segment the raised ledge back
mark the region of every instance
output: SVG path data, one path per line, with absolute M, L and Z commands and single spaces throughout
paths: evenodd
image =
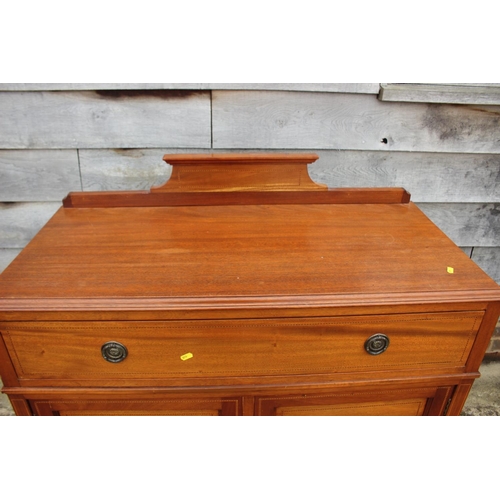
M 181 155 L 164 155 L 163 160 L 172 166 L 172 174 L 170 178 L 164 185 L 151 188 L 151 192 L 214 192 L 269 191 L 307 191 L 328 190 L 327 185 L 315 184 L 309 176 L 307 165 L 319 159 L 318 155 L 312 154 L 223 154 Z
M 114 191 L 69 193 L 63 201 L 64 208 L 144 207 L 163 206 L 240 205 L 273 204 L 351 204 L 355 203 L 376 204 L 391 204 L 408 203 L 411 195 L 402 188 L 338 188 L 330 189 L 325 185 L 317 184 L 310 179 L 307 166 L 318 159 L 317 154 L 244 154 L 190 154 L 164 155 L 163 160 L 172 165 L 172 173 L 169 180 L 161 186 L 152 187 L 149 191 Z

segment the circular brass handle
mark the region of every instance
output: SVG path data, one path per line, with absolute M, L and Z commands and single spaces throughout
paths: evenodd
M 389 346 L 390 342 L 389 337 L 383 334 L 376 334 L 367 339 L 365 343 L 365 349 L 369 354 L 373 355 L 377 355 L 381 354 L 386 351 Z
M 128 356 L 128 351 L 126 347 L 120 343 L 112 341 L 106 343 L 102 346 L 101 351 L 103 358 L 107 361 L 111 363 L 118 363 L 124 360 Z

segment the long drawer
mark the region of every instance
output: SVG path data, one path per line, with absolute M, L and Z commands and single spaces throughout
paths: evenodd
M 472 346 L 483 315 L 482 311 L 451 313 L 409 314 L 303 319 L 185 321 L 113 322 L 24 322 L 0 323 L 0 330 L 5 340 L 19 379 L 84 380 L 107 380 L 172 378 L 237 377 L 365 372 L 369 371 L 421 369 L 430 367 L 459 368 L 464 366 Z

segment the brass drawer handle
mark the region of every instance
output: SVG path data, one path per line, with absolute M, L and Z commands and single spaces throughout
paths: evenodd
M 120 343 L 116 342 L 107 342 L 102 346 L 101 351 L 103 358 L 107 361 L 111 363 L 118 363 L 122 361 L 127 357 L 128 351 L 126 347 Z
M 381 354 L 386 351 L 389 346 L 390 342 L 389 337 L 383 334 L 376 334 L 367 339 L 365 343 L 365 349 L 369 354 L 373 355 L 377 355 Z

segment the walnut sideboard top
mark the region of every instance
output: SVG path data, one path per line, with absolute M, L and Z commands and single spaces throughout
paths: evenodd
M 29 325 L 43 325 L 44 338 L 62 339 L 65 322 L 90 322 L 91 326 L 128 322 L 124 330 L 145 328 L 144 335 L 149 338 L 148 322 L 247 320 L 284 321 L 288 318 L 316 321 L 321 318 L 361 317 L 405 314 L 414 316 L 433 313 L 471 315 L 478 324 L 460 370 L 454 367 L 448 375 L 462 378 L 442 382 L 448 388 L 439 408 L 460 408 L 477 371 L 500 309 L 500 287 L 459 249 L 414 205 L 405 189 L 330 189 L 312 182 L 307 173 L 307 164 L 318 158 L 314 155 L 171 155 L 164 158 L 174 166 L 171 178 L 165 185 L 146 191 L 126 192 L 70 193 L 54 216 L 0 276 L 0 331 L 4 336 L 0 351 L 0 367 L 6 390 L 20 414 L 42 414 L 53 404 L 53 414 L 64 414 L 61 401 L 73 401 L 64 390 L 69 386 L 66 375 L 37 381 L 36 368 L 23 378 L 22 367 L 35 362 L 35 353 L 22 360 L 21 337 L 15 337 Z M 236 393 L 241 415 L 257 411 L 256 394 L 247 388 Z M 57 404 L 49 403 L 42 389 L 47 386 L 62 391 Z M 332 395 L 340 378 L 346 385 L 348 376 L 326 378 L 322 373 L 321 384 L 331 384 Z M 313 364 L 308 374 L 298 367 L 293 379 L 315 373 Z M 224 386 L 221 373 L 213 377 L 214 388 Z M 115 328 L 109 341 L 118 341 L 120 328 Z M 463 390 L 454 404 L 452 396 L 462 384 Z M 418 407 L 427 413 L 433 404 L 427 402 Z M 395 377 L 386 373 L 379 377 L 387 383 Z M 432 357 L 425 376 L 432 376 Z M 332 406 L 330 399 L 320 405 L 322 409 Z M 236 376 L 231 379 L 231 387 L 239 385 Z M 372 374 L 364 376 L 375 383 L 378 379 Z M 88 406 L 73 411 L 84 415 Z M 99 363 L 112 369 L 99 355 Z M 101 381 L 103 387 L 110 387 L 110 381 Z M 414 371 L 408 379 L 416 384 Z M 438 376 L 445 377 L 449 373 L 441 370 Z M 42 340 L 36 349 L 45 350 Z M 241 387 L 250 382 L 239 380 Z M 233 401 L 226 391 L 223 396 Z

